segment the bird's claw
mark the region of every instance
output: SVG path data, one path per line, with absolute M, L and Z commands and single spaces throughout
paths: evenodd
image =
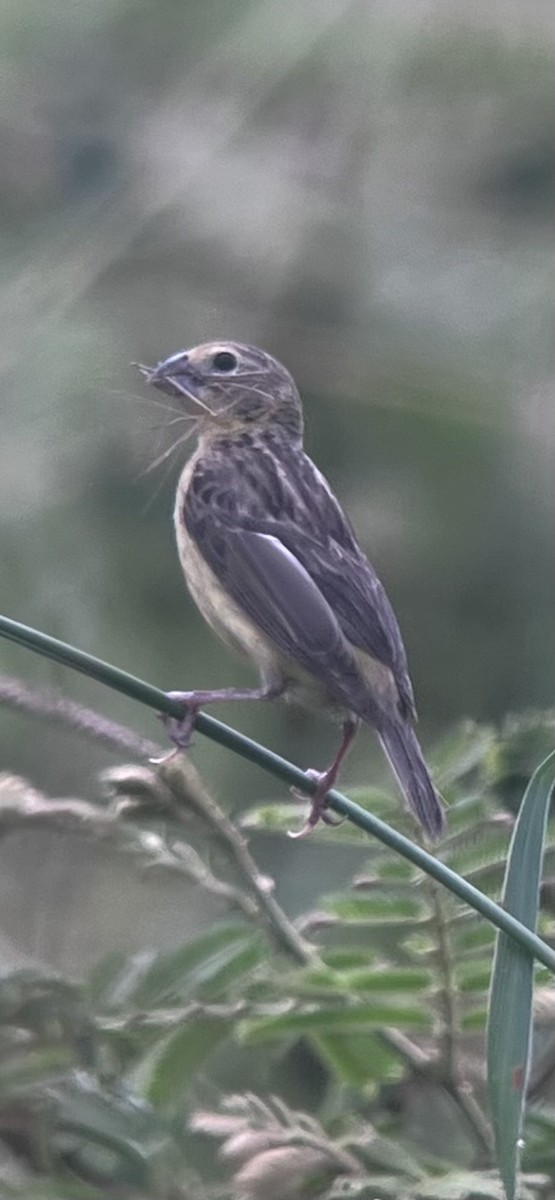
M 151 756 L 148 760 L 151 765 L 158 766 L 165 764 L 172 760 L 179 752 L 179 748 L 175 747 L 173 749 L 161 755 Z
M 316 791 L 311 797 L 311 807 L 307 819 L 299 831 L 288 831 L 288 836 L 294 839 L 305 837 L 315 828 L 321 819 L 327 826 L 336 826 L 342 824 L 343 818 L 334 819 L 327 810 L 326 805 L 328 792 L 333 783 L 327 773 L 322 773 L 309 768 L 305 773 L 308 778 L 319 785 Z M 306 800 L 306 794 L 299 788 L 294 787 L 289 790 L 296 800 Z
M 194 693 L 168 692 L 167 697 L 181 704 L 184 710 L 183 715 L 179 717 L 170 716 L 166 714 L 160 714 L 160 718 L 169 737 L 174 744 L 175 749 L 169 753 L 172 755 L 179 751 L 185 751 L 189 746 L 192 739 L 196 717 L 200 706 L 195 702 Z M 165 756 L 164 761 L 169 756 Z

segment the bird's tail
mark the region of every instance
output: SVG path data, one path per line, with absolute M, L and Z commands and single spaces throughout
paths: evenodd
M 433 784 L 414 730 L 410 724 L 391 724 L 378 729 L 381 745 L 388 759 L 410 809 L 418 819 L 427 833 L 434 838 L 439 837 L 444 827 L 444 815 L 439 796 Z

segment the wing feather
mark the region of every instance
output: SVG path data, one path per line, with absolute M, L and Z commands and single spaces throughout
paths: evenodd
M 196 540 L 213 570 L 256 624 L 277 642 L 281 650 L 321 677 L 332 669 L 335 679 L 346 673 L 352 689 L 356 672 L 349 646 L 360 648 L 392 671 L 398 688 L 400 713 L 414 716 L 414 703 L 404 647 L 393 609 L 375 571 L 358 546 L 352 529 L 326 482 L 307 456 L 286 444 L 249 446 L 248 451 L 233 443 L 198 462 L 185 502 L 184 518 L 190 535 Z

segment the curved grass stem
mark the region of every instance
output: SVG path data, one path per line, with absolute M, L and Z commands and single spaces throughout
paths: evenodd
M 411 862 L 480 914 L 493 925 L 507 934 L 555 974 L 555 952 L 537 935 L 434 856 L 334 789 L 329 792 L 328 802 L 331 809 Z M 0 616 L 0 636 L 92 678 L 157 712 L 176 717 L 181 715 L 180 704 L 158 688 L 68 644 L 4 616 Z M 270 750 L 205 713 L 199 713 L 195 723 L 196 730 L 213 741 L 261 767 L 272 775 L 312 795 L 318 785 L 307 774 Z

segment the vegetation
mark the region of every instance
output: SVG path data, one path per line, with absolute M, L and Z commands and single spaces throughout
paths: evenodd
M 548 1198 L 555 1182 L 551 1160 L 555 1108 L 536 1106 L 552 1076 L 551 1047 L 534 1053 L 529 1077 L 532 957 L 505 935 L 498 935 L 497 966 L 491 988 L 494 929 L 414 864 L 375 841 L 364 844 L 365 859 L 343 890 L 318 896 L 318 905 L 291 922 L 272 895 L 272 882 L 262 877 L 239 830 L 215 803 L 187 760 L 175 756 L 157 767 L 120 767 L 104 777 L 105 802 L 53 801 L 15 777 L 2 778 L 2 832 L 39 825 L 104 839 L 143 870 L 176 876 L 216 900 L 222 915 L 213 927 L 172 950 L 125 955 L 115 949 L 80 981 L 31 968 L 7 972 L 1 982 L 0 1012 L 3 1061 L 0 1076 L 4 1195 L 16 1197 L 92 1197 L 124 1195 L 166 1198 L 344 1196 L 410 1200 L 500 1197 L 499 1164 L 509 1196 Z M 529 768 L 526 760 L 551 738 L 552 715 L 536 714 L 495 729 L 465 726 L 446 739 L 435 754 L 436 775 L 449 806 L 449 830 L 439 856 L 448 867 L 491 897 L 504 892 L 505 907 L 535 924 L 534 861 L 539 869 L 554 766 L 549 758 L 526 793 L 516 830 L 529 821 L 520 842 L 515 830 L 506 871 L 512 817 L 498 806 Z M 292 821 L 292 806 L 272 804 L 244 814 L 242 829 L 269 830 L 276 836 Z M 43 718 L 82 719 L 82 730 L 120 743 L 121 730 L 106 723 L 94 730 L 89 714 L 49 710 L 51 697 L 42 698 Z M 539 964 L 535 969 L 536 1007 L 548 1029 L 552 1024 L 552 972 Z M 356 802 L 384 819 L 398 802 L 386 792 L 358 790 Z M 484 1035 L 490 986 L 490 1093 L 493 1133 L 486 1100 Z M 339 844 L 359 843 L 360 835 L 348 822 L 320 835 Z M 524 1167 L 519 1175 L 518 1137 L 525 1091 L 534 1098 L 523 1139 Z M 516 1054 L 520 1075 L 511 1113 L 506 1111 Z M 555 841 L 547 839 L 544 860 L 548 879 L 555 863 Z M 217 1168 L 205 1146 L 209 1138 L 221 1148 Z

